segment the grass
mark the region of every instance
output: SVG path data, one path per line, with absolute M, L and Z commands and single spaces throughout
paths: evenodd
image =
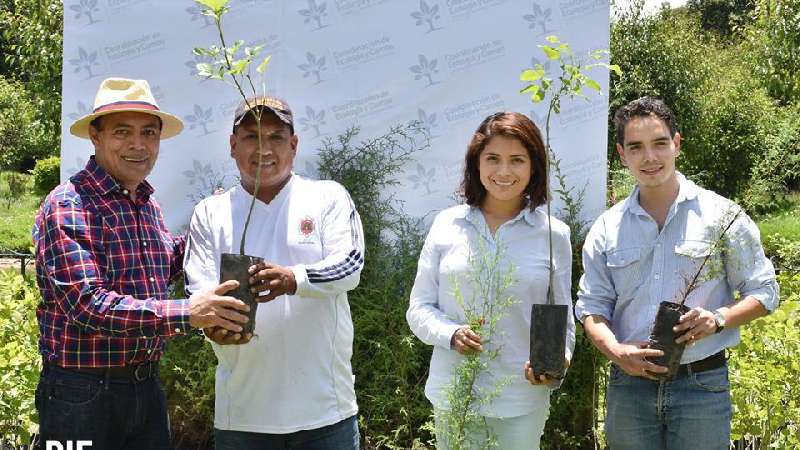
M 31 239 L 31 231 L 35 215 L 41 199 L 38 194 L 33 193 L 31 177 L 25 173 L 25 190 L 19 197 L 15 198 L 9 195 L 8 177 L 10 172 L 0 172 L 0 253 L 11 251 L 28 253 L 33 245 Z
M 778 211 L 757 219 L 757 221 L 762 237 L 776 234 L 792 241 L 800 241 L 800 192 L 795 192 L 788 195 L 781 204 Z

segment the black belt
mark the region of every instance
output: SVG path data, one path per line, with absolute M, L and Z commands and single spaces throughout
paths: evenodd
M 683 364 L 679 366 L 676 377 L 686 376 L 690 373 L 699 373 L 723 367 L 726 363 L 727 359 L 725 355 L 725 351 L 721 349 L 721 351 L 701 360 L 686 364 Z
M 54 363 L 44 361 L 43 367 L 47 369 L 57 368 L 58 370 L 62 370 L 120 381 L 141 382 L 158 376 L 158 361 L 149 361 L 134 365 L 119 367 L 63 367 L 59 366 Z

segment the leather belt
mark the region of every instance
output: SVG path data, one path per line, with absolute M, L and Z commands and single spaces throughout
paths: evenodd
M 723 367 L 726 363 L 727 359 L 725 355 L 725 351 L 721 349 L 721 351 L 701 360 L 686 364 L 683 364 L 679 366 L 676 377 L 686 376 L 690 373 L 699 373 Z
M 54 363 L 45 361 L 42 367 L 49 368 L 55 368 L 62 370 L 120 381 L 141 382 L 149 379 L 158 376 L 158 361 L 149 361 L 139 364 L 120 367 L 83 367 L 79 368 L 73 367 L 63 367 L 59 366 Z

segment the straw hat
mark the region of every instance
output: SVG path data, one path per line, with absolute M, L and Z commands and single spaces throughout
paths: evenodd
M 102 81 L 95 98 L 93 112 L 78 119 L 70 126 L 70 133 L 81 138 L 89 138 L 89 125 L 95 118 L 118 112 L 141 112 L 157 116 L 161 119 L 162 123 L 161 139 L 167 139 L 180 133 L 183 129 L 183 122 L 178 118 L 170 114 L 160 111 L 146 80 L 136 80 L 120 78 L 108 78 Z

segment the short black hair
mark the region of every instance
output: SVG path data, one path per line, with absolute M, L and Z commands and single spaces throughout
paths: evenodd
M 675 117 L 672 111 L 661 99 L 646 96 L 632 101 L 618 109 L 615 114 L 614 120 L 616 131 L 616 140 L 617 144 L 624 145 L 624 134 L 626 125 L 634 118 L 655 116 L 657 118 L 662 120 L 669 128 L 670 136 L 674 137 L 677 131 L 677 126 Z

